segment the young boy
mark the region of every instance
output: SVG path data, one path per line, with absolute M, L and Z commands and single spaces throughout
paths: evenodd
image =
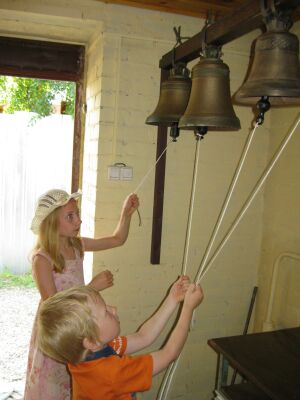
M 140 392 L 150 389 L 152 382 L 152 376 L 160 372 L 179 356 L 187 337 L 194 308 L 200 304 L 203 298 L 203 294 L 200 286 L 189 283 L 189 277 L 181 276 L 172 286 L 164 301 L 155 313 L 140 327 L 138 331 L 125 337 L 120 335 L 120 324 L 114 307 L 106 305 L 99 292 L 88 286 L 75 287 L 56 294 L 42 303 L 38 315 L 38 342 L 41 349 L 44 353 L 60 362 L 67 363 L 72 376 L 73 392 L 73 400 L 126 400 L 135 398 L 134 392 Z M 130 356 L 126 355 L 141 350 L 154 342 L 181 301 L 183 301 L 180 317 L 167 342 L 160 350 L 144 355 Z

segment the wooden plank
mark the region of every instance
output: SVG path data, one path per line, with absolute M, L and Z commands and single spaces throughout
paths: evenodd
M 249 382 L 244 382 L 246 383 L 243 383 L 227 386 L 222 387 L 220 391 L 222 395 L 224 393 L 226 397 L 227 398 L 231 400 L 271 400 L 271 398 L 258 389 L 256 386 Z
M 260 5 L 260 0 L 250 0 L 231 14 L 217 21 L 207 28 L 206 35 L 206 43 L 209 44 L 223 45 L 255 29 L 262 27 L 263 23 Z M 185 62 L 189 62 L 198 57 L 202 47 L 202 41 L 203 33 L 199 32 L 191 38 L 176 48 L 175 57 L 175 62 L 181 61 Z M 277 0 L 276 5 L 279 10 L 295 9 L 293 10 L 300 9 L 300 4 L 299 0 Z M 162 57 L 159 64 L 160 68 L 168 69 L 171 68 L 173 60 L 173 51 L 171 50 Z
M 82 165 L 82 155 L 83 157 L 82 148 L 83 143 L 82 138 L 82 123 L 83 91 L 83 82 L 76 82 L 76 99 L 74 121 L 73 147 L 72 173 L 72 178 L 71 187 L 72 193 L 77 191 L 80 187 L 81 177 L 80 171 L 81 172 L 80 166 Z
M 208 10 L 213 13 L 218 17 L 223 16 L 230 13 L 241 5 L 245 1 L 241 0 L 172 0 L 167 0 L 163 1 L 159 0 L 97 0 L 106 3 L 117 4 L 135 7 L 173 13 L 203 18 L 206 18 Z
M 0 37 L 1 71 L 2 75 L 20 76 L 34 78 L 67 80 L 70 81 L 76 81 L 80 80 L 83 73 L 84 55 L 84 48 L 83 46 L 22 39 L 4 37 Z
M 153 206 L 152 236 L 151 243 L 151 249 L 150 260 L 151 264 L 160 264 L 161 240 L 162 231 L 163 213 L 164 192 L 165 178 L 166 151 L 156 166 L 155 173 L 154 199 Z M 157 133 L 157 142 L 156 161 L 167 146 L 167 132 L 168 128 L 164 126 L 158 126 Z M 162 69 L 161 72 L 161 83 L 168 78 L 169 72 Z

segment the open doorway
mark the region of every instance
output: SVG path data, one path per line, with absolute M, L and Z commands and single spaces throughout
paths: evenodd
M 0 62 L 0 77 L 2 74 L 2 91 L 6 91 L 2 98 L 8 97 L 8 77 L 14 86 L 19 78 L 23 82 L 18 86 L 23 90 L 15 91 L 18 95 L 12 100 L 16 103 L 24 101 L 21 96 L 31 97 L 31 106 L 25 110 L 35 112 L 35 116 L 49 115 L 49 101 L 44 101 L 48 95 L 48 100 L 55 95 L 63 95 L 61 106 L 65 106 L 73 111 L 72 122 L 65 118 L 58 121 L 54 117 L 46 121 L 38 118 L 31 126 L 31 134 L 28 136 L 28 129 L 23 129 L 24 136 L 19 128 L 19 144 L 15 147 L 7 129 L 8 118 L 4 121 L 2 117 L 2 150 L 7 158 L 5 165 L 9 170 L 9 174 L 3 178 L 4 168 L 2 170 L 2 193 L 5 193 L 5 187 L 16 185 L 18 178 L 28 180 L 14 189 L 17 193 L 20 205 L 16 205 L 16 200 L 10 198 L 2 199 L 9 208 L 9 211 L 2 207 L 2 213 L 11 215 L 10 219 L 11 225 L 17 226 L 19 224 L 28 225 L 29 216 L 25 216 L 25 222 L 16 215 L 21 211 L 26 214 L 24 204 L 28 198 L 28 191 L 31 191 L 31 199 L 26 207 L 32 211 L 34 207 L 34 200 L 42 192 L 59 185 L 54 179 L 69 173 L 69 183 L 61 186 L 68 191 L 75 191 L 79 188 L 80 176 L 80 165 L 82 150 L 82 122 L 81 118 L 82 102 L 82 88 L 84 57 L 84 46 L 1 37 L 0 38 L 0 51 L 2 55 Z M 65 129 L 62 122 L 72 130 L 72 137 L 70 141 L 66 135 L 60 135 L 54 123 L 61 123 L 61 129 Z M 31 161 L 30 165 L 33 170 L 28 178 L 29 171 L 24 171 L 22 161 L 25 157 L 39 160 L 38 165 Z M 54 150 L 63 144 L 68 147 L 65 152 L 64 160 L 60 159 L 60 165 L 66 166 L 62 169 L 59 165 L 58 152 Z M 30 116 L 18 115 L 19 122 L 30 125 Z M 37 191 L 31 182 L 44 180 L 45 187 L 40 181 Z M 22 255 L 23 260 L 25 255 L 24 251 L 28 244 L 18 240 L 17 242 L 24 247 Z M 25 272 L 23 267 L 28 265 L 28 260 L 24 260 L 21 272 Z M 73 104 L 70 105 L 70 95 L 73 91 Z M 5 254 L 10 246 L 6 240 Z M 22 106 L 18 108 L 15 103 L 16 110 L 22 110 Z M 9 103 L 6 107 L 13 107 Z M 32 100 L 34 92 L 36 97 Z M 9 141 L 4 137 L 8 135 Z M 44 134 L 39 136 L 39 131 Z M 67 115 L 64 109 L 63 115 Z M 15 241 L 11 236 L 11 242 Z M 36 179 L 32 178 L 35 173 Z
M 4 76 L 0 76 L 0 106 L 3 110 L 0 114 L 0 208 L 0 272 L 6 270 L 17 275 L 24 274 L 30 270 L 29 252 L 33 247 L 36 238 L 29 229 L 36 202 L 39 195 L 52 188 L 59 188 L 70 192 L 72 181 L 72 168 L 73 146 L 75 91 L 76 84 L 73 82 Z
M 0 66 L 0 75 L 5 75 L 19 77 L 24 77 L 51 80 L 75 82 L 76 90 L 74 114 L 74 129 L 72 175 L 72 191 L 78 190 L 80 179 L 80 164 L 82 137 L 82 118 L 81 118 L 83 106 L 83 84 L 84 64 L 85 50 L 84 46 L 67 44 L 4 37 L 0 37 L 0 51 L 1 55 Z
M 82 149 L 82 121 L 81 117 L 82 105 L 82 89 L 84 57 L 84 47 L 75 45 L 0 37 L 0 49 L 1 53 L 0 68 L 0 76 L 39 79 L 60 82 L 70 82 L 74 87 L 75 94 L 74 113 L 70 126 L 70 118 L 68 122 L 72 137 L 66 146 L 68 147 L 64 160 L 65 170 L 69 177 L 67 190 L 76 191 L 80 185 L 80 169 Z M 2 335 L 0 334 L 3 351 L 1 355 L 0 371 L 5 381 L 0 383 L 0 397 L 9 399 L 16 398 L 22 398 L 30 334 L 39 296 L 35 289 L 29 289 L 26 293 L 22 290 L 9 290 L 1 289 L 1 298 L 2 310 L 0 322 Z M 44 167 L 49 171 L 49 162 L 51 167 L 50 171 L 54 182 L 60 172 L 56 169 L 58 153 L 54 150 L 58 142 L 66 139 L 59 136 L 58 132 L 51 128 L 50 121 L 39 120 L 33 127 L 35 131 L 30 138 L 21 132 L 19 134 L 23 142 L 17 149 L 3 134 L 9 134 L 6 129 L 1 129 L 2 146 L 6 156 L 6 165 L 10 170 L 15 169 L 16 175 L 24 173 L 20 164 L 16 153 L 21 152 L 23 157 L 27 151 L 33 150 L 32 156 L 39 159 L 39 167 L 35 167 L 37 176 L 45 180 L 46 190 L 51 188 Z M 19 201 L 15 208 L 19 211 L 24 205 L 24 198 L 27 194 L 23 192 L 18 196 Z M 15 225 L 23 223 L 16 214 L 11 217 L 10 225 Z M 42 138 L 39 134 L 42 130 L 52 143 L 52 148 Z M 30 116 L 24 117 L 21 112 L 17 118 L 24 119 L 25 125 L 30 125 Z M 7 186 L 18 185 L 15 178 L 8 178 Z M 64 120 L 61 116 L 66 114 L 54 114 L 49 118 Z M 3 383 L 13 384 L 8 386 L 7 396 L 1 392 L 5 389 Z M 9 365 L 15 367 L 8 376 Z M 15 248 L 21 244 L 14 241 Z M 51 161 L 46 161 L 45 153 Z M 19 389 L 17 394 L 13 389 Z M 20 341 L 16 335 L 20 335 Z M 21 187 L 17 188 L 22 192 Z M 3 244 L 7 246 L 7 241 Z

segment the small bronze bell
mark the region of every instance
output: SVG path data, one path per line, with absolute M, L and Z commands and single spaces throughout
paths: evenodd
M 271 105 L 280 106 L 298 104 L 300 103 L 300 78 L 299 55 L 299 42 L 297 36 L 288 32 L 266 32 L 256 39 L 255 49 L 252 63 L 250 67 L 248 75 L 244 83 L 234 96 L 234 101 L 241 104 L 255 104 L 262 96 L 267 97 Z
M 210 130 L 235 130 L 240 129 L 240 121 L 236 116 L 231 102 L 231 98 L 229 80 L 229 67 L 218 57 L 201 57 L 200 61 L 196 64 L 192 70 L 192 86 L 190 98 L 186 111 L 179 121 L 179 128 L 182 129 L 196 130 L 201 127 L 206 127 Z
M 146 124 L 154 125 L 171 126 L 177 125 L 178 121 L 185 111 L 189 99 L 191 87 L 191 80 L 189 76 L 189 71 L 183 63 L 179 63 L 170 70 L 170 74 L 168 79 L 162 83 L 161 87 L 160 96 L 157 106 L 154 111 L 146 120 Z

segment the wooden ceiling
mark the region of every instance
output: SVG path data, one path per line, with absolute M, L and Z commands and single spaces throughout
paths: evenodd
M 173 13 L 197 17 L 206 19 L 208 15 L 213 15 L 216 20 L 233 12 L 242 5 L 245 4 L 245 0 L 97 0 L 107 3 L 124 5 L 141 8 Z

